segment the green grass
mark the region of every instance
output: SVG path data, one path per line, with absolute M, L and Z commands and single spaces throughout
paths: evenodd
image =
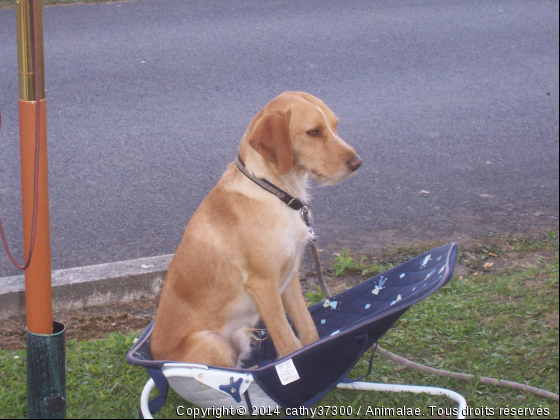
M 393 267 L 393 264 L 389 262 L 381 263 L 376 259 L 370 259 L 366 256 L 362 256 L 356 259 L 351 254 L 349 250 L 345 249 L 341 253 L 334 258 L 333 265 L 333 270 L 336 276 L 341 276 L 347 272 L 359 272 L 364 277 L 371 277 L 382 273 Z
M 413 307 L 385 336 L 380 344 L 387 349 L 415 361 L 438 368 L 506 379 L 528 384 L 558 393 L 559 363 L 558 350 L 559 338 L 557 325 L 552 325 L 559 309 L 558 286 L 558 247 L 553 244 L 556 253 L 554 260 L 521 269 L 491 272 L 475 277 L 466 275 L 463 280 L 456 278 L 436 294 Z M 137 415 L 139 395 L 148 377 L 144 370 L 127 364 L 123 359 L 137 334 L 113 334 L 102 340 L 81 342 L 70 340 L 67 347 L 68 418 L 133 418 Z M 499 418 L 499 407 L 519 408 L 545 408 L 550 410 L 549 418 L 558 418 L 558 405 L 550 400 L 515 390 L 435 377 L 398 366 L 375 355 L 374 371 L 369 380 L 390 383 L 419 384 L 445 387 L 461 393 L 472 408 L 488 407 L 495 410 L 494 415 L 473 417 Z M 418 407 L 428 417 L 432 417 L 429 406 L 452 409 L 456 405 L 443 397 L 420 396 L 334 390 L 321 401 L 321 405 L 351 406 L 355 414 L 361 406 L 361 418 L 365 418 L 366 407 Z M 0 350 L 0 413 L 7 418 L 22 418 L 26 416 L 25 372 L 25 350 L 13 352 Z M 186 403 L 172 392 L 163 411 L 158 417 L 176 418 L 175 408 Z M 350 375 L 356 377 L 366 372 L 369 359 L 367 354 Z M 523 418 L 527 416 L 507 416 L 500 417 Z

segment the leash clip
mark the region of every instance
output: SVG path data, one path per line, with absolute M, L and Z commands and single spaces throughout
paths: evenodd
M 303 206 L 301 209 L 301 215 L 302 219 L 308 228 L 310 232 L 314 235 L 314 233 L 312 227 L 312 217 L 311 210 L 308 203 L 302 200 Z

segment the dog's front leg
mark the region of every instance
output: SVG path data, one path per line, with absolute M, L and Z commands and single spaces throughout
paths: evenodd
M 303 347 L 300 341 L 295 335 L 286 318 L 278 286 L 275 282 L 263 279 L 248 279 L 245 286 L 249 293 L 252 297 L 279 354 L 281 358 Z
M 308 345 L 318 340 L 319 338 L 317 330 L 303 298 L 299 275 L 297 272 L 287 286 L 282 295 L 282 300 L 289 315 L 296 328 L 300 339 L 303 345 Z

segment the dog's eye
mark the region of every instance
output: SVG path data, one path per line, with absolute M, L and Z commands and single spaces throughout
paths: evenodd
M 321 135 L 320 134 L 320 130 L 318 129 L 313 129 L 315 130 L 311 130 L 307 131 L 307 134 L 313 137 Z

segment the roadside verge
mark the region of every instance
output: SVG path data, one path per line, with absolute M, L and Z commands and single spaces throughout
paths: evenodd
M 132 302 L 139 299 L 156 297 L 160 292 L 166 272 L 173 255 L 165 255 L 152 257 L 53 271 L 52 275 L 53 307 L 54 311 L 82 309 L 82 308 Z M 25 313 L 25 283 L 24 276 L 0 277 L 0 320 Z

